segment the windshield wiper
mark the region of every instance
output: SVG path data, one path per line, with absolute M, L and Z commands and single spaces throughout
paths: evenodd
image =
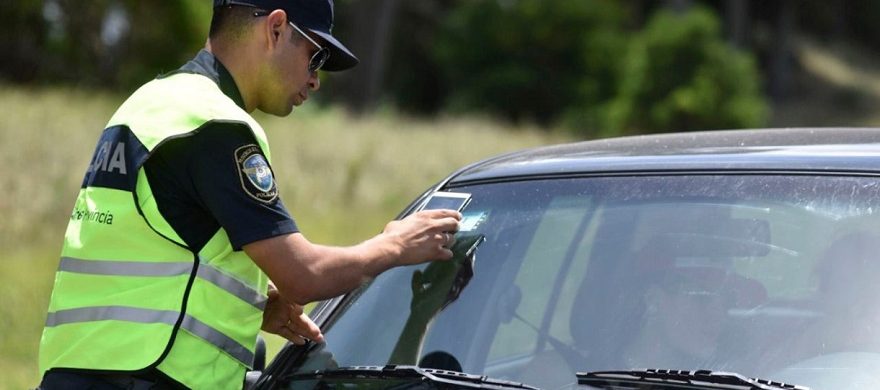
M 444 389 L 455 388 L 498 389 L 519 389 L 538 390 L 538 388 L 515 382 L 489 378 L 485 376 L 469 374 L 453 371 L 423 368 L 417 366 L 401 365 L 388 365 L 384 366 L 357 366 L 305 373 L 297 373 L 284 377 L 283 381 L 289 383 L 295 382 L 316 381 L 323 383 L 315 384 L 312 388 L 332 388 L 336 385 L 363 385 L 368 388 L 372 385 L 379 384 L 388 384 L 380 388 L 392 388 L 402 389 L 416 387 L 424 387 Z
M 726 372 L 715 372 L 707 370 L 689 371 L 650 369 L 644 370 L 618 371 L 602 371 L 583 373 L 577 373 L 578 384 L 600 388 L 629 389 L 645 389 L 647 384 L 649 389 L 708 389 L 775 390 L 783 389 L 788 390 L 810 390 L 806 387 L 788 384 L 761 379 L 749 378 L 736 373 Z

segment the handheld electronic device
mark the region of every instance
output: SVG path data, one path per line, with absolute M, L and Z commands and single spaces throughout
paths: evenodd
M 469 203 L 471 199 L 471 194 L 465 193 L 448 192 L 438 191 L 431 195 L 429 199 L 420 207 L 420 210 L 449 209 L 461 212 Z

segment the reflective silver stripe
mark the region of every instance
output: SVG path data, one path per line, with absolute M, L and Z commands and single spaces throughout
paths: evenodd
M 212 267 L 202 262 L 197 273 L 198 277 L 213 284 L 218 287 L 234 295 L 243 301 L 249 303 L 260 311 L 264 310 L 268 297 L 259 293 L 240 281 L 231 277 Z
M 126 276 L 173 276 L 189 274 L 192 269 L 192 262 L 144 262 L 93 260 L 84 260 L 67 257 L 63 257 L 59 265 L 60 271 L 88 274 Z M 228 292 L 261 311 L 265 308 L 267 297 L 240 281 L 227 275 L 206 263 L 200 263 L 197 276 L 202 279 Z
M 131 322 L 146 323 L 165 323 L 170 325 L 174 325 L 180 313 L 173 311 L 152 310 L 120 306 L 98 306 L 64 310 L 48 313 L 46 322 L 46 326 L 50 327 L 70 323 L 86 322 L 102 320 L 122 320 Z
M 46 324 L 47 328 L 65 324 L 109 320 L 113 320 L 142 323 L 162 323 L 173 326 L 177 321 L 179 313 L 174 311 L 145 309 L 121 306 L 102 306 L 98 307 L 89 307 L 57 311 L 48 313 Z M 226 335 L 189 315 L 185 315 L 181 325 L 182 328 L 210 343 L 228 354 L 248 367 L 252 366 L 254 354 L 245 347 Z
M 182 323 L 182 328 L 212 344 L 224 351 L 228 354 L 248 367 L 252 367 L 254 359 L 254 354 L 245 347 L 226 335 L 191 316 L 186 315 Z
M 192 271 L 193 262 L 170 262 L 154 263 L 144 262 L 83 260 L 67 257 L 62 257 L 58 269 L 62 271 L 88 274 L 107 275 L 132 276 L 174 276 L 188 274 Z

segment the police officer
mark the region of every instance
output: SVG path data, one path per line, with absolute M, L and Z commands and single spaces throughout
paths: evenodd
M 343 294 L 391 267 L 452 258 L 450 231 L 456 231 L 461 214 L 450 210 L 424 211 L 387 225 L 382 233 L 353 247 L 332 247 L 313 244 L 302 235 L 279 197 L 272 169 L 270 148 L 261 126 L 248 114 L 256 109 L 284 117 L 320 87 L 317 70 L 338 71 L 357 65 L 358 59 L 332 35 L 333 0 L 216 0 L 207 47 L 179 69 L 145 84 L 123 103 L 104 129 L 84 178 L 68 226 L 40 346 L 41 388 L 117 389 L 122 388 L 241 388 L 245 372 L 253 361 L 257 333 L 261 328 L 300 344 L 324 339 L 318 327 L 302 313 L 302 304 Z

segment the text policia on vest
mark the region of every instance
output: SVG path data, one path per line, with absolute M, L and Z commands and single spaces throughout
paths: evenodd
M 84 221 L 103 223 L 103 224 L 112 225 L 113 221 L 113 214 L 108 211 L 103 212 L 99 211 L 92 211 L 85 209 L 74 209 L 71 215 L 71 220 L 86 220 Z

